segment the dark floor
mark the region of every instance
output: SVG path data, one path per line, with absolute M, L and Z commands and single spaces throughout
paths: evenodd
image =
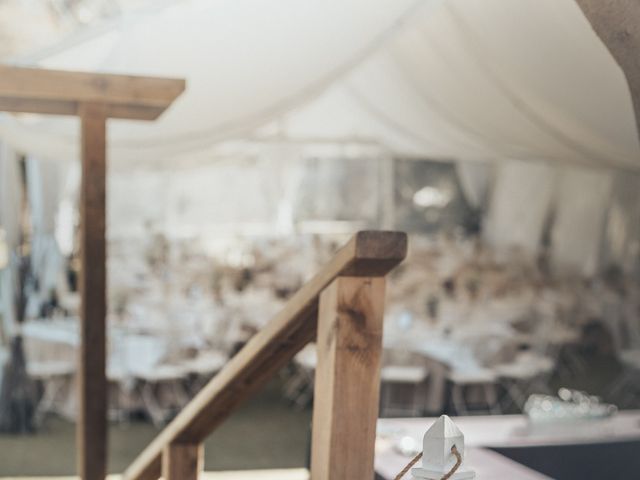
M 311 418 L 311 410 L 299 411 L 293 410 L 281 399 L 279 389 L 274 385 L 229 418 L 205 443 L 206 470 L 229 470 L 302 467 L 306 465 L 309 429 Z M 42 429 L 36 435 L 0 435 L 0 477 L 12 476 L 68 475 L 75 473 L 74 425 L 57 418 L 49 418 Z M 113 473 L 121 473 L 158 432 L 153 426 L 146 422 L 141 421 L 123 425 L 112 425 L 110 431 L 110 447 L 109 470 Z

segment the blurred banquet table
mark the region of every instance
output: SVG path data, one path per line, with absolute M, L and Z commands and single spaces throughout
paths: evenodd
M 183 381 L 193 375 L 200 384 L 223 367 L 227 360 L 227 354 L 214 350 L 200 350 L 196 356 L 169 359 L 170 340 L 165 336 L 136 333 L 120 325 L 109 325 L 108 337 L 107 377 L 114 389 L 112 407 L 116 413 L 143 407 L 157 426 L 162 424 L 170 412 L 183 406 L 189 400 L 189 394 Z M 42 381 L 45 391 L 42 401 L 38 405 L 38 417 L 43 417 L 46 412 L 55 412 L 74 420 L 77 413 L 74 384 L 80 342 L 78 318 L 60 318 L 48 320 L 34 320 L 26 322 L 22 327 L 28 371 L 33 378 Z M 164 395 L 158 393 L 159 388 L 164 391 Z M 172 338 L 174 345 L 179 342 Z
M 632 473 L 640 470 L 640 410 L 618 412 L 613 418 L 568 422 L 555 422 L 550 425 L 531 425 L 524 415 L 476 416 L 454 418 L 455 423 L 465 435 L 465 443 L 475 457 L 469 456 L 470 461 L 477 457 L 476 449 L 490 449 L 531 468 L 557 479 L 624 478 L 638 478 Z M 379 419 L 378 424 L 378 443 L 392 445 L 381 459 L 375 460 L 382 469 L 382 462 L 407 463 L 407 458 L 394 451 L 393 444 L 405 437 L 418 443 L 435 418 L 413 418 L 409 419 Z M 487 476 L 486 478 L 547 478 L 543 477 L 524 477 L 519 475 L 508 477 Z M 484 459 L 481 454 L 480 461 Z
M 607 419 L 570 422 L 557 422 L 548 426 L 531 426 L 524 415 L 498 415 L 454 417 L 454 421 L 465 435 L 465 445 L 472 447 L 490 448 L 513 447 L 529 447 L 554 445 L 581 444 L 627 441 L 640 441 L 640 410 L 621 411 L 616 415 Z M 378 419 L 378 431 L 380 435 L 399 434 L 417 439 L 421 438 L 435 419 L 431 418 L 405 418 L 401 419 Z
M 441 333 L 424 328 L 415 327 L 408 331 L 386 329 L 384 333 L 383 340 L 385 349 L 410 352 L 420 355 L 424 359 L 425 365 L 429 369 L 428 387 L 424 407 L 427 412 L 437 412 L 445 409 L 446 383 L 452 372 L 462 372 L 467 375 L 486 372 L 469 345 Z

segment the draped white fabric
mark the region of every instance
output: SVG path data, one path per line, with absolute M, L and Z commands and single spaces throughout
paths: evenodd
M 287 117 L 285 132 L 293 138 L 373 138 L 394 152 L 407 156 L 465 159 L 504 159 L 539 160 L 583 165 L 639 167 L 640 152 L 628 87 L 621 71 L 594 33 L 573 0 L 451 0 L 427 5 L 400 29 L 394 38 L 320 98 Z
M 19 243 L 20 208 L 21 202 L 21 184 L 19 170 L 18 159 L 14 151 L 5 143 L 0 143 L 0 225 L 5 233 L 5 238 L 8 245 L 9 249 L 15 248 Z
M 97 32 L 87 40 L 47 56 L 37 63 L 49 67 L 183 77 L 188 80 L 188 90 L 158 123 L 114 122 L 110 130 L 110 156 L 112 161 L 132 161 L 161 157 L 176 160 L 178 154 L 199 153 L 221 140 L 250 131 L 319 93 L 336 81 L 385 42 L 403 18 L 422 2 L 418 0 L 348 0 L 305 1 L 293 0 L 193 0 L 177 3 L 154 14 L 138 18 L 126 18 L 112 28 Z M 76 157 L 77 129 L 72 121 L 46 119 L 27 126 L 4 121 L 0 135 L 30 153 L 62 159 Z
M 516 246 L 532 253 L 537 248 L 554 199 L 560 203 L 552 236 L 554 257 L 562 264 L 592 272 L 604 216 L 610 197 L 606 175 L 578 168 L 640 170 L 640 147 L 629 91 L 623 73 L 572 0 L 328 0 L 321 2 L 293 0 L 186 0 L 144 16 L 133 16 L 89 32 L 29 60 L 47 67 L 186 77 L 188 90 L 157 123 L 111 122 L 109 130 L 109 161 L 114 168 L 194 166 L 255 157 L 255 149 L 270 142 L 293 146 L 301 159 L 313 145 L 343 145 L 374 149 L 383 156 L 458 160 L 462 187 L 471 205 L 482 206 L 491 177 L 485 168 L 464 167 L 471 161 L 497 161 L 498 167 L 485 230 L 486 239 L 500 250 Z M 0 118 L 0 138 L 16 149 L 43 158 L 70 160 L 77 156 L 77 123 L 70 119 L 4 116 Z M 597 221 L 587 216 L 580 200 L 586 196 Z M 576 167 L 556 180 L 559 165 Z M 286 223 L 290 216 L 283 209 L 277 221 Z M 583 245 L 572 249 L 578 231 Z M 618 252 L 630 249 L 617 240 Z M 147 185 L 149 191 L 158 191 L 157 185 Z
M 5 269 L 0 268 L 0 312 L 2 319 L 1 327 L 5 339 L 9 339 L 15 334 L 16 322 L 14 306 L 15 280 L 16 265 L 14 251 L 19 242 L 19 235 L 21 184 L 19 176 L 18 159 L 14 152 L 4 144 L 0 143 L 0 226 L 4 231 L 8 250 L 9 262 Z
M 43 160 L 30 156 L 26 161 L 29 202 L 31 212 L 33 233 L 37 235 L 52 235 L 55 230 L 55 219 L 69 166 L 59 162 Z
M 638 255 L 640 254 L 640 210 L 638 206 L 640 202 L 640 176 L 626 172 L 617 174 L 613 182 L 611 203 L 610 203 L 606 221 L 603 255 L 603 264 L 608 265 L 619 265 L 626 271 L 632 273 L 639 273 Z
M 375 149 L 356 150 L 356 156 L 351 157 L 349 150 L 311 149 L 317 156 L 309 157 L 294 145 L 263 145 L 254 154 L 243 156 L 236 155 L 230 160 L 220 160 L 212 165 L 196 165 L 183 169 L 131 172 L 113 171 L 108 181 L 108 236 L 114 239 L 148 237 L 151 232 L 161 232 L 169 238 L 200 238 L 204 240 L 226 235 L 245 234 L 288 235 L 305 228 L 319 227 L 314 232 L 323 231 L 323 223 L 332 222 L 336 229 L 339 222 L 360 223 L 364 226 L 376 225 L 382 215 L 381 208 L 379 163 L 373 161 L 381 156 Z M 392 185 L 393 178 L 385 177 L 385 185 Z
M 556 211 L 552 235 L 552 258 L 556 266 L 563 270 L 571 270 L 584 275 L 590 275 L 595 274 L 599 266 L 599 256 L 603 233 L 603 229 L 610 198 L 613 176 L 611 172 L 598 171 L 583 169 L 565 168 L 560 176 Z
M 485 239 L 499 252 L 505 252 L 515 247 L 532 254 L 537 251 L 546 227 L 550 227 L 552 264 L 561 272 L 571 272 L 588 276 L 595 274 L 604 262 L 629 267 L 624 261 L 633 259 L 637 252 L 634 247 L 638 241 L 635 208 L 628 209 L 629 203 L 611 202 L 615 172 L 608 170 L 579 167 L 551 167 L 543 163 L 536 163 L 512 161 L 499 166 L 484 230 Z M 628 188 L 637 190 L 639 185 L 637 176 L 631 175 Z M 612 222 L 608 229 L 604 229 L 606 222 Z M 615 213 L 607 219 L 609 211 Z M 605 239 L 605 232 L 611 237 Z
M 470 205 L 475 208 L 485 208 L 486 206 L 493 176 L 493 165 L 488 162 L 456 162 L 456 172 L 465 198 Z
M 554 192 L 554 185 L 555 169 L 541 162 L 537 163 L 514 161 L 510 161 L 501 165 L 498 169 L 490 203 L 489 211 L 484 229 L 484 236 L 486 241 L 500 252 L 504 252 L 516 247 L 530 255 L 537 251 L 552 201 Z
M 56 223 L 66 177 L 70 169 L 69 163 L 43 160 L 31 157 L 26 160 L 27 176 L 27 191 L 31 216 L 31 266 L 34 277 L 38 279 L 38 290 L 37 295 L 33 295 L 29 298 L 33 305 L 39 305 L 39 300 L 46 300 L 51 292 L 56 287 L 61 269 L 63 265 L 63 259 L 56 240 Z
M 158 124 L 113 123 L 110 136 L 111 158 L 116 164 L 168 159 L 175 163 L 195 157 L 206 163 L 217 157 L 212 148 L 223 140 L 273 134 L 274 129 L 259 128 L 277 119 L 279 138 L 302 142 L 311 138 L 338 141 L 368 140 L 379 143 L 395 154 L 462 159 L 529 159 L 638 168 L 640 152 L 628 88 L 622 72 L 572 0 L 396 0 L 302 1 L 226 0 L 190 0 L 141 18 L 128 18 L 115 25 L 86 35 L 84 39 L 43 56 L 38 62 L 45 66 L 187 77 L 188 91 Z M 75 157 L 77 132 L 73 122 L 49 119 L 29 122 L 6 119 L 0 123 L 0 136 L 21 150 L 61 159 Z

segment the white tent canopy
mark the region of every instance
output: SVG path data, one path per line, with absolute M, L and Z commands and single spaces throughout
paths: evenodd
M 200 168 L 244 159 L 289 162 L 315 155 L 336 158 L 407 158 L 456 160 L 466 195 L 476 207 L 491 203 L 485 224 L 485 239 L 498 250 L 515 246 L 531 252 L 536 250 L 551 216 L 554 220 L 552 256 L 559 262 L 590 274 L 596 269 L 602 235 L 617 246 L 606 255 L 623 260 L 635 247 L 636 230 L 628 199 L 617 198 L 615 220 L 608 221 L 606 216 L 616 179 L 613 172 L 640 171 L 640 149 L 630 93 L 623 73 L 573 0 L 327 0 L 320 2 L 293 0 L 185 0 L 90 30 L 23 62 L 53 68 L 186 77 L 188 90 L 157 123 L 112 122 L 109 132 L 110 165 L 126 173 L 112 176 L 111 190 L 125 189 L 131 169 Z M 78 127 L 71 119 L 5 115 L 0 117 L 0 142 L 40 159 L 73 160 L 77 157 Z M 122 220 L 130 210 L 130 196 L 111 195 L 110 216 Z M 478 161 L 501 164 L 493 177 Z M 285 183 L 294 185 L 298 174 L 291 168 Z M 224 182 L 217 194 L 223 199 L 231 184 Z M 589 188 L 589 203 L 582 202 L 585 188 Z M 162 180 L 149 178 L 151 188 Z M 144 196 L 140 208 L 150 208 Z
M 372 2 L 366 0 L 313 2 L 292 0 L 269 2 L 254 0 L 228 1 L 193 0 L 178 3 L 138 18 L 124 19 L 119 23 L 39 59 L 37 63 L 46 67 L 180 77 L 187 78 L 188 90 L 161 120 L 153 125 L 119 122 L 110 127 L 110 160 L 131 162 L 162 158 L 176 160 L 176 155 L 200 155 L 205 148 L 232 136 L 243 135 L 322 91 L 349 70 L 393 33 L 399 21 L 410 12 L 416 1 Z M 6 122 L 0 135 L 19 149 L 61 159 L 75 157 L 76 127 L 70 121 L 46 119 L 27 126 L 23 123 Z
M 110 158 L 115 164 L 212 162 L 224 141 L 276 139 L 293 142 L 373 142 L 395 155 L 466 160 L 496 160 L 559 161 L 578 165 L 611 166 L 633 169 L 640 167 L 640 151 L 628 87 L 624 75 L 572 0 L 397 0 L 301 1 L 223 0 L 187 0 L 140 17 L 135 16 L 85 34 L 32 60 L 45 67 L 187 77 L 189 90 L 157 124 L 113 123 L 110 138 Z M 5 117 L 0 124 L 0 137 L 16 149 L 45 157 L 68 159 L 76 157 L 77 126 L 67 120 Z

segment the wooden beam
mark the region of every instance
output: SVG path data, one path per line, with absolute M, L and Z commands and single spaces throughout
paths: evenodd
M 82 171 L 80 211 L 81 228 L 80 241 L 82 268 L 80 279 L 81 295 L 81 339 L 79 369 L 79 417 L 77 425 L 78 472 L 82 480 L 104 480 L 106 475 L 107 453 L 107 399 L 106 358 L 106 244 L 105 238 L 106 206 L 106 105 L 97 103 L 87 103 L 80 106 Z
M 116 119 L 126 119 L 135 120 L 152 121 L 157 119 L 164 113 L 165 109 L 164 107 L 152 106 L 130 105 L 112 105 L 114 104 L 108 106 L 108 117 Z
M 385 278 L 339 277 L 322 294 L 319 307 L 317 344 L 318 356 L 315 378 L 311 465 L 311 480 L 358 479 L 374 479 L 374 456 L 376 421 L 378 416 L 385 285 Z
M 407 235 L 399 232 L 359 232 L 335 256 L 332 261 L 289 300 L 284 309 L 235 356 L 229 362 L 143 452 L 127 470 L 123 477 L 128 480 L 155 480 L 160 477 L 162 453 L 165 445 L 176 442 L 187 443 L 200 443 L 246 399 L 261 387 L 304 346 L 315 338 L 318 301 L 321 293 L 337 276 L 344 275 L 359 277 L 383 276 L 405 258 L 407 249 Z
M 575 0 L 591 24 L 593 29 L 606 46 L 625 74 L 630 90 L 634 107 L 638 134 L 640 138 L 640 2 L 636 0 Z
M 0 111 L 6 112 L 21 113 L 47 114 L 58 115 L 77 115 L 78 111 L 77 103 L 72 102 L 45 100 L 40 100 L 6 97 L 0 97 Z
M 0 65 L 0 97 L 25 98 L 79 102 L 99 102 L 109 104 L 126 104 L 167 107 L 185 90 L 185 80 L 175 79 L 96 73 L 17 67 Z
M 203 470 L 204 464 L 203 465 L 204 453 L 202 444 L 174 444 L 167 445 L 163 451 L 162 462 L 162 476 L 163 480 L 198 480 L 200 474 Z
M 53 115 L 76 116 L 79 114 L 79 106 L 78 102 L 45 100 L 23 99 L 16 98 L 0 97 L 0 111 L 18 113 L 27 113 Z M 128 105 L 106 105 L 107 118 L 139 120 L 144 120 L 149 121 L 157 119 L 165 110 L 163 107 Z

